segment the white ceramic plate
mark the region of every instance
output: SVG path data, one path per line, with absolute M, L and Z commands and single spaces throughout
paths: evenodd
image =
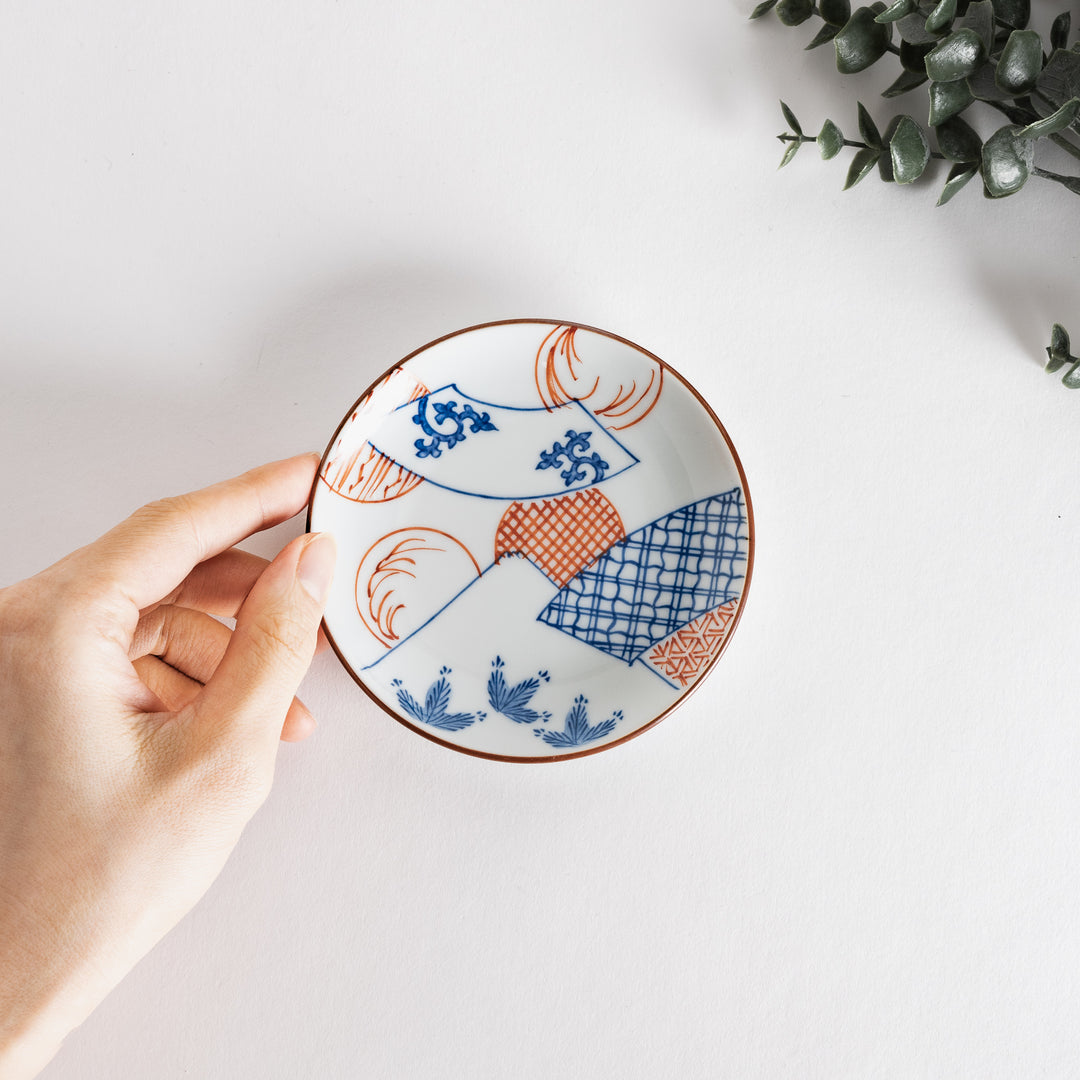
M 323 625 L 331 644 L 357 683 L 390 714 L 416 732 L 453 749 L 502 760 L 537 761 L 581 756 L 617 744 L 651 726 L 680 702 L 719 658 L 739 618 L 751 576 L 754 545 L 752 509 L 741 464 L 722 425 L 698 393 L 665 362 L 620 337 L 588 327 L 538 320 L 516 320 L 469 328 L 426 345 L 390 369 L 349 409 L 323 457 L 311 498 L 309 529 L 335 533 L 339 548 L 337 575 Z

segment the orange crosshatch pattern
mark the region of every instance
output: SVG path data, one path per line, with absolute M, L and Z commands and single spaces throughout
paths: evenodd
M 615 506 L 595 487 L 569 495 L 544 500 L 512 503 L 503 516 L 495 533 L 495 561 L 509 554 L 522 554 L 536 564 L 560 589 L 585 567 L 627 535 Z
M 641 354 L 640 361 L 648 371 L 648 378 L 640 390 L 636 379 L 631 380 L 629 387 L 620 382 L 616 387 L 607 382 L 602 385 L 599 375 L 591 379 L 584 369 L 588 366 L 577 352 L 575 337 L 578 328 L 574 326 L 557 326 L 542 339 L 535 361 L 535 382 L 540 398 L 548 410 L 575 400 L 589 403 L 589 410 L 611 430 L 623 430 L 641 421 L 653 409 L 660 397 L 663 381 L 663 367 L 656 361 Z
M 423 478 L 383 455 L 368 442 L 364 442 L 349 454 L 342 456 L 339 450 L 348 430 L 347 424 L 320 474 L 333 491 L 352 501 L 364 503 L 384 502 L 404 496 L 423 482 Z M 428 387 L 396 368 L 373 388 L 350 418 L 350 424 L 356 421 L 361 411 L 379 394 L 381 404 L 389 409 L 416 400 L 429 392 Z
M 731 600 L 725 604 L 700 616 L 654 647 L 646 657 L 647 661 L 664 675 L 681 687 L 687 687 L 701 675 L 721 646 L 733 619 L 739 600 Z

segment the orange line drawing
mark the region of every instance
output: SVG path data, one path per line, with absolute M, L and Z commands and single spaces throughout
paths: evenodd
M 355 597 L 357 611 L 366 629 L 386 648 L 390 648 L 418 627 L 447 601 L 453 597 L 468 580 L 481 574 L 479 565 L 465 546 L 450 534 L 434 528 L 416 526 L 392 531 L 375 541 L 360 560 L 355 579 Z M 408 627 L 399 626 L 401 615 L 408 608 L 411 614 Z M 427 602 L 423 610 L 414 602 L 419 599 Z
M 663 675 L 681 687 L 687 687 L 697 680 L 718 652 L 732 623 L 738 603 L 736 598 L 700 616 L 651 649 L 645 659 Z
M 613 504 L 595 487 L 568 495 L 539 501 L 515 501 L 505 512 L 496 530 L 495 560 L 514 553 L 524 555 L 537 566 L 560 588 L 626 535 L 619 513 Z
M 365 397 L 339 435 L 324 465 L 321 476 L 334 492 L 352 501 L 364 503 L 386 502 L 407 494 L 423 482 L 423 478 L 381 454 L 367 441 L 358 442 L 354 425 L 366 422 L 374 413 L 384 414 L 429 392 L 427 387 L 398 368 L 379 381 Z
M 577 326 L 555 326 L 543 339 L 536 354 L 534 378 L 539 397 L 549 411 L 572 400 L 587 402 L 594 415 L 604 420 L 608 430 L 623 430 L 641 421 L 655 406 L 660 397 L 663 383 L 663 370 L 659 361 L 638 353 L 644 389 L 639 390 L 639 379 L 633 378 L 628 386 L 621 382 L 612 385 L 603 381 L 600 375 L 593 375 L 590 386 L 585 362 L 577 351 L 575 338 Z

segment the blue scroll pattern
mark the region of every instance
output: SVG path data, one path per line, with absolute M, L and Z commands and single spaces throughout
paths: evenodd
M 429 421 L 427 415 L 429 395 L 425 395 L 418 399 L 416 411 L 412 417 L 413 423 L 418 424 L 429 438 L 415 440 L 417 458 L 438 458 L 444 450 L 451 450 L 466 438 L 466 423 L 470 424 L 470 432 L 475 433 L 498 430 L 492 421 L 488 412 L 477 412 L 470 403 L 459 408 L 455 400 L 432 402 L 433 422 Z M 435 425 L 443 425 L 451 423 L 454 429 L 440 431 Z
M 567 583 L 539 615 L 537 619 L 629 664 L 644 652 L 702 614 L 740 596 L 747 563 L 747 518 L 741 488 L 689 504 L 631 533 Z
M 579 433 L 569 429 L 566 433 L 567 441 L 565 445 L 557 440 L 550 451 L 541 451 L 536 470 L 555 469 L 565 463 L 568 467 L 559 473 L 567 488 L 586 479 L 589 469 L 592 473 L 590 484 L 599 483 L 604 477 L 609 467 L 609 463 L 601 458 L 598 452 L 587 453 L 592 432 Z

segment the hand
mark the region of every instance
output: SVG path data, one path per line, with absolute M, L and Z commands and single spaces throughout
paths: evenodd
M 299 537 L 269 563 L 231 546 L 253 533 L 287 519 L 303 508 L 313 479 L 317 458 L 305 456 L 262 467 L 202 491 L 148 505 L 98 540 L 33 578 L 0 591 L 0 1075 L 9 1080 L 34 1076 L 54 1055 L 62 1039 L 205 893 L 270 787 L 278 739 L 303 739 L 315 722 L 293 696 L 312 658 L 336 555 L 333 539 L 324 535 Z M 237 617 L 233 632 L 212 616 Z

